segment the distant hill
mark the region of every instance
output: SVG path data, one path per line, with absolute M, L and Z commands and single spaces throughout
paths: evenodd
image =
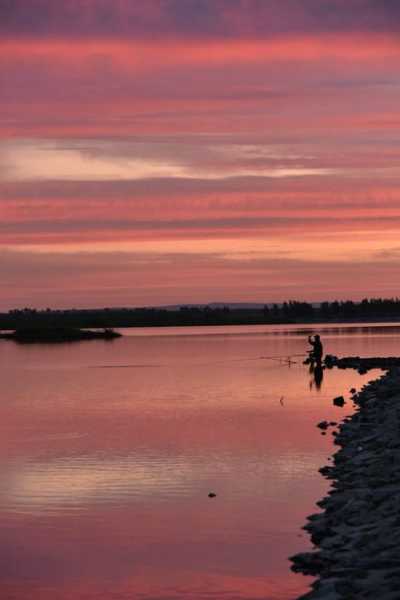
M 161 309 L 165 310 L 174 311 L 178 310 L 182 307 L 203 309 L 207 307 L 211 309 L 222 309 L 226 307 L 233 310 L 237 309 L 244 310 L 262 310 L 265 305 L 272 306 L 272 303 L 262 303 L 240 302 L 212 302 L 208 303 L 201 303 L 185 304 L 167 305 L 152 307 L 147 307 L 150 308 Z

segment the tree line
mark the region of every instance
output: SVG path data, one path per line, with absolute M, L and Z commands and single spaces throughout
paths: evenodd
M 400 298 L 366 298 L 359 302 L 349 300 L 314 303 L 292 300 L 282 303 L 266 304 L 262 307 L 250 308 L 223 306 L 182 306 L 174 310 L 163 308 L 111 308 L 55 310 L 49 308 L 42 310 L 28 308 L 11 310 L 6 313 L 0 313 L 0 329 L 19 329 L 29 327 L 67 327 L 92 328 L 172 326 L 207 325 L 269 324 L 329 321 L 335 322 L 346 321 L 361 321 L 374 320 L 381 321 L 396 320 L 400 318 Z

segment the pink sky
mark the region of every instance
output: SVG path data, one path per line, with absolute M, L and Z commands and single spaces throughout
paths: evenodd
M 397 2 L 365 0 L 323 2 L 238 0 L 150 0 L 145 3 L 106 0 L 14 1 L 0 10 L 0 219 L 1 309 L 24 306 L 50 307 L 160 304 L 217 301 L 278 301 L 291 298 L 314 300 L 399 295 L 400 224 L 399 159 L 400 43 L 397 28 L 400 10 Z

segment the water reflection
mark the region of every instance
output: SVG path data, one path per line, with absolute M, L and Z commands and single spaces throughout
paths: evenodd
M 389 323 L 385 324 L 377 323 L 373 324 L 363 323 L 356 325 L 347 323 L 341 324 L 320 324 L 316 323 L 305 327 L 300 327 L 296 325 L 288 326 L 280 326 L 281 328 L 273 326 L 273 330 L 265 330 L 264 335 L 289 336 L 293 336 L 306 337 L 319 332 L 324 334 L 337 336 L 350 335 L 383 335 L 387 336 L 392 335 L 399 335 L 400 331 L 400 323 Z
M 178 599 L 229 598 L 283 600 L 295 597 L 307 589 L 308 580 L 290 573 L 287 557 L 305 549 L 307 542 L 300 531 L 307 514 L 314 511 L 314 502 L 324 494 L 326 484 L 317 471 L 331 452 L 330 439 L 319 435 L 315 425 L 319 420 L 338 420 L 338 408 L 332 406 L 332 398 L 373 377 L 373 373 L 363 378 L 351 371 L 310 372 L 300 359 L 286 359 L 306 353 L 307 339 L 299 336 L 259 336 L 259 328 L 235 335 L 236 328 L 216 328 L 220 334 L 181 336 L 151 330 L 151 336 L 127 336 L 111 346 L 98 342 L 76 347 L 23 347 L 0 342 L 0 375 L 4 392 L 0 406 L 0 460 L 3 484 L 0 490 L 2 533 L 0 542 L 1 590 L 4 596 L 19 600 L 83 600 Z M 335 354 L 392 354 L 396 338 L 341 336 L 330 339 L 328 351 Z M 210 489 L 218 494 L 214 500 L 207 498 Z M 262 356 L 286 358 L 265 361 Z
M 312 362 L 309 366 L 309 373 L 311 374 L 310 383 L 310 388 L 311 390 L 315 385 L 315 389 L 319 391 L 322 385 L 324 373 L 324 369 L 321 363 L 316 363 Z

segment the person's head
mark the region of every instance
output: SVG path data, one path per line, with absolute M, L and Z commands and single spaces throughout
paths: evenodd
M 320 340 L 320 336 L 317 334 L 314 336 L 315 340 Z

